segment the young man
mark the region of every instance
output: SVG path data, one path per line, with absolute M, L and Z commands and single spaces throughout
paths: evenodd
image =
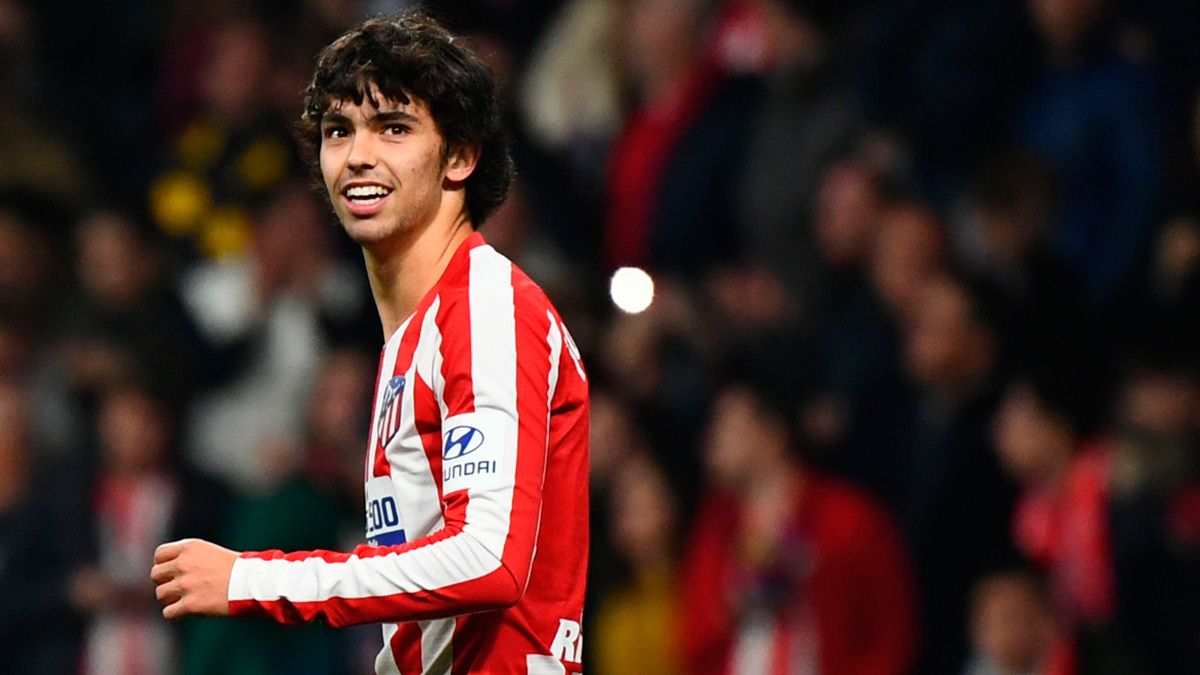
M 473 231 L 505 198 L 513 170 L 502 135 L 493 77 L 479 58 L 436 22 L 416 12 L 391 19 L 370 19 L 324 49 L 307 92 L 301 133 L 314 148 L 333 207 L 346 231 L 360 245 L 385 334 L 366 464 L 367 543 L 351 552 L 233 552 L 201 540 L 184 540 L 159 546 L 151 574 L 166 618 L 194 615 L 264 616 L 288 624 L 321 619 L 334 626 L 383 621 L 385 645 L 375 664 L 377 673 L 566 673 L 580 670 L 581 621 L 587 553 L 587 383 L 577 350 L 553 307 L 536 285 Z

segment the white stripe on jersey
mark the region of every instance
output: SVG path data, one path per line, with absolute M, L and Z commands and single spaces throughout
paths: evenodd
M 382 624 L 383 644 L 383 648 L 377 655 L 375 660 L 374 671 L 377 675 L 402 675 L 400 672 L 390 648 L 391 642 L 393 637 L 398 630 L 398 624 Z
M 393 553 L 363 558 L 351 554 L 344 562 L 329 562 L 316 556 L 298 560 L 249 558 L 239 559 L 231 576 L 229 596 L 231 601 L 250 599 L 261 601 L 276 601 L 286 596 L 291 602 L 316 602 L 332 598 L 359 599 L 432 590 L 482 577 L 500 568 L 500 559 L 466 532 L 401 554 Z M 397 565 L 393 559 L 398 555 L 404 555 L 405 565 Z
M 486 245 L 470 251 L 469 293 L 472 381 L 474 392 L 474 415 L 487 414 L 487 426 L 498 431 L 503 439 L 497 480 L 488 491 L 470 489 L 464 531 L 471 534 L 498 559 L 502 556 L 510 525 L 513 490 L 515 485 L 518 436 L 516 327 L 511 263 Z M 465 415 L 445 420 L 443 432 L 453 428 Z
M 456 618 L 441 619 L 417 622 L 422 632 L 421 647 L 423 675 L 450 675 L 453 662 L 452 640 L 456 624 Z
M 434 397 L 439 407 L 440 418 L 444 420 L 449 416 L 444 394 L 445 382 L 442 376 L 444 360 L 442 352 L 443 337 L 436 321 L 437 314 L 441 304 L 440 297 L 434 299 L 426 316 L 419 339 L 419 344 L 424 345 L 428 344 L 433 356 L 429 361 L 429 372 L 422 372 L 422 367 L 426 365 L 423 358 L 420 363 L 416 364 L 418 373 L 432 386 Z
M 563 337 L 558 324 L 551 312 L 546 311 L 549 324 L 547 339 L 550 349 L 550 362 L 548 396 L 548 404 L 552 409 L 554 396 L 556 392 L 559 375 L 559 366 L 563 344 Z M 549 415 L 546 422 L 549 427 Z

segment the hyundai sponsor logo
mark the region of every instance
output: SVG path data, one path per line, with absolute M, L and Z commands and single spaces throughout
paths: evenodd
M 464 425 L 450 429 L 445 435 L 445 443 L 443 456 L 444 460 L 455 460 L 473 452 L 481 446 L 485 438 L 479 429 Z

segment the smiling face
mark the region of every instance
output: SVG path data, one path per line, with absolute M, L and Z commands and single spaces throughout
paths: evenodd
M 428 107 L 416 98 L 404 103 L 387 99 L 373 88 L 372 96 L 364 97 L 360 105 L 350 101 L 335 102 L 321 120 L 320 165 L 324 182 L 336 214 L 351 238 L 365 248 L 375 248 L 416 235 L 440 218 L 454 219 L 464 215 L 464 182 L 474 166 L 474 158 L 467 153 L 448 151 Z

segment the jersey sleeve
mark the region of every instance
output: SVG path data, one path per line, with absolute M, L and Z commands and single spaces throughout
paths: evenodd
M 538 292 L 514 291 L 511 263 L 497 257 L 472 266 L 470 290 L 443 299 L 435 309 L 440 342 L 431 370 L 431 387 L 439 402 L 441 421 L 441 457 L 431 456 L 431 470 L 440 471 L 442 528 L 430 536 L 395 546 L 360 546 L 352 552 L 246 552 L 235 563 L 229 587 L 230 608 L 235 615 L 264 615 L 282 623 L 304 623 L 318 618 L 333 626 L 432 619 L 509 607 L 519 601 L 527 586 L 538 536 L 548 445 L 550 401 L 554 392 L 563 343 L 561 328 Z

